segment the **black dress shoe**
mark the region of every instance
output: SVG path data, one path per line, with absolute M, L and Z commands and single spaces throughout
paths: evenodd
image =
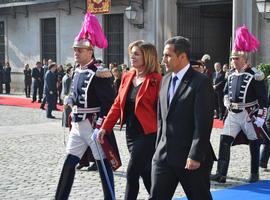
M 248 180 L 249 183 L 253 183 L 259 181 L 259 174 L 258 173 L 256 174 L 250 174 L 250 176 Z
M 54 116 L 50 115 L 52 116 L 47 116 L 47 118 L 55 119 L 55 116 Z
M 38 100 L 38 103 L 41 103 L 42 101 L 43 100 Z
M 266 169 L 267 167 L 267 163 L 261 162 L 260 163 L 260 167 Z
M 86 166 L 82 165 L 79 164 L 79 165 L 75 168 L 79 170 L 83 168 L 84 167 Z
M 96 163 L 93 163 L 89 168 L 88 166 L 87 171 L 97 171 L 97 167 Z
M 45 108 L 41 106 L 40 109 L 45 110 Z
M 210 178 L 210 180 L 221 183 L 226 183 L 226 176 L 224 176 L 220 174 L 214 174 L 216 175 L 211 175 Z
M 32 100 L 31 103 L 33 103 L 37 100 Z

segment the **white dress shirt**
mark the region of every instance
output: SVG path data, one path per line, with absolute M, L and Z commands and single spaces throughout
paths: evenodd
M 169 89 L 169 103 L 171 103 L 173 97 L 175 92 L 180 84 L 183 77 L 189 68 L 190 67 L 190 63 L 187 64 L 189 65 L 187 65 L 178 72 L 176 73 L 173 72 L 172 74 L 171 81 Z M 173 81 L 172 81 L 175 76 L 177 76 L 178 80 L 176 82 L 174 90 L 173 89 Z

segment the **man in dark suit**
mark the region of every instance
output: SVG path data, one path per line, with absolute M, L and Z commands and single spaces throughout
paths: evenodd
M 181 36 L 177 36 L 166 41 L 163 56 L 163 61 L 169 73 L 163 78 L 159 96 L 158 115 L 158 133 L 156 150 L 152 162 L 152 185 L 150 197 L 151 200 L 167 200 L 171 199 L 179 182 L 180 182 L 189 200 L 211 200 L 210 185 L 209 177 L 214 157 L 213 151 L 210 142 L 210 134 L 212 129 L 213 117 L 213 89 L 210 80 L 202 74 L 193 70 L 189 63 L 190 51 L 190 45 L 189 40 Z
M 57 91 L 56 87 L 57 81 L 57 75 L 55 71 L 56 71 L 57 67 L 56 63 L 52 63 L 48 66 L 48 70 L 46 73 L 44 82 L 45 86 L 44 87 L 46 98 L 47 104 L 48 102 L 47 111 L 47 118 L 56 118 L 52 115 L 52 111 L 56 103 L 57 97 Z
M 44 71 L 42 67 L 41 62 L 37 61 L 39 62 L 36 62 L 36 67 L 34 67 L 32 71 L 33 85 L 33 92 L 32 103 L 36 101 L 37 97 L 37 91 L 38 89 L 39 99 L 38 101 L 40 104 L 43 96 L 44 75 Z
M 213 82 L 213 86 L 215 97 L 215 107 L 216 113 L 215 118 L 219 118 L 221 121 L 223 118 L 223 116 L 225 109 L 223 102 L 223 91 L 225 83 L 225 74 L 222 70 L 221 68 L 221 64 L 218 62 L 217 61 L 214 65 L 215 72 L 214 72 L 212 76 Z
M 0 94 L 4 93 L 3 92 L 3 84 L 2 86 L 3 82 L 3 66 L 1 62 L 0 63 Z

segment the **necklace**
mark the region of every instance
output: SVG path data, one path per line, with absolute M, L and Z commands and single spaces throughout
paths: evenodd
M 141 84 L 144 80 L 144 76 L 142 77 L 135 76 L 133 79 L 133 85 L 136 87 Z

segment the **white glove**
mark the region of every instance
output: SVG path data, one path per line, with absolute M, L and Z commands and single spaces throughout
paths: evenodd
M 228 110 L 231 104 L 228 96 L 228 95 L 224 95 L 224 105 Z
M 256 119 L 254 123 L 256 124 L 256 126 L 261 128 L 263 125 L 265 121 L 264 119 L 260 117 L 256 117 Z
M 99 129 L 97 128 L 95 128 L 92 134 L 91 138 L 93 141 L 97 139 L 99 133 Z
M 262 71 L 257 69 L 256 67 L 252 67 L 251 69 L 253 69 L 251 70 L 255 72 L 254 77 L 255 80 L 260 81 L 264 80 L 265 76 L 265 75 Z

